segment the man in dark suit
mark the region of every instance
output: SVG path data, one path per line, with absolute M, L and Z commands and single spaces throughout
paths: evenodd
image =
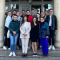
M 50 33 L 49 42 L 49 50 L 52 50 L 50 49 L 55 50 L 54 43 L 55 45 L 55 41 L 54 36 L 57 31 L 57 19 L 55 15 L 53 15 L 53 9 L 50 9 L 49 12 L 50 13 L 46 18 L 46 22 L 48 22 L 49 26 Z M 52 47 L 51 45 L 52 42 Z M 51 39 L 52 37 L 52 41 Z

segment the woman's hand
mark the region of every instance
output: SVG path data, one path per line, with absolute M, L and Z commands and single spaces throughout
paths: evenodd
M 49 38 L 49 36 L 46 36 L 46 38 Z
M 26 36 L 28 36 L 24 33 L 23 35 Z
M 13 31 L 13 35 L 16 35 L 16 31 Z

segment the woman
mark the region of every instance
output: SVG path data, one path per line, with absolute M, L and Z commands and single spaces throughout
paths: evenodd
M 49 34 L 49 27 L 47 21 L 46 23 L 43 17 L 41 17 L 41 20 L 39 30 L 39 36 L 42 48 L 43 55 L 46 56 L 48 55 L 48 46 Z
M 30 37 L 30 33 L 31 27 L 30 22 L 27 22 L 27 17 L 25 16 L 22 21 L 20 29 L 20 36 L 22 43 L 22 57 L 27 57 L 27 52 L 29 39 Z
M 10 34 L 10 50 L 11 48 L 10 52 L 11 51 L 9 55 L 9 56 L 13 56 L 11 55 L 16 56 L 15 52 L 16 48 L 17 38 L 18 38 L 19 28 L 20 24 L 17 19 L 17 15 L 14 15 L 14 21 L 13 19 L 9 26 Z
M 33 56 L 37 56 L 37 44 L 38 34 L 38 30 L 37 19 L 38 18 L 34 17 L 31 25 L 32 26 L 31 29 L 31 36 L 32 46 L 33 52 Z
M 37 18 L 38 28 L 38 36 L 37 45 L 38 43 L 37 49 L 40 50 L 40 46 L 41 48 L 40 43 L 41 45 L 39 37 L 39 32 L 40 20 L 40 14 L 38 13 L 36 14 Z

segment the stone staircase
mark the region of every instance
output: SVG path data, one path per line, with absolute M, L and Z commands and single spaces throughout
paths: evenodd
M 38 56 L 37 57 L 33 57 L 32 54 L 33 54 L 32 50 L 28 50 L 28 54 L 27 58 L 22 58 L 21 54 L 22 56 L 22 51 L 20 50 L 16 50 L 16 55 L 18 56 L 14 57 L 10 57 L 8 56 L 10 52 L 9 50 L 3 50 L 1 47 L 0 49 L 0 60 L 41 60 L 39 59 L 44 60 L 60 60 L 60 48 L 56 48 L 56 50 L 54 51 L 50 50 L 49 53 L 48 57 L 44 57 L 43 58 L 41 49 L 39 50 L 38 51 Z

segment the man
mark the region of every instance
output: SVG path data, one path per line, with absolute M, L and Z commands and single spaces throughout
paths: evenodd
M 50 13 L 46 18 L 47 23 L 48 21 L 50 33 L 49 42 L 49 51 L 50 49 L 55 50 L 54 43 L 55 45 L 55 41 L 54 36 L 56 31 L 57 33 L 57 19 L 55 15 L 53 15 L 53 9 L 50 9 L 49 12 Z M 52 41 L 52 46 L 51 47 L 51 43 Z M 52 40 L 51 39 L 52 37 Z
M 33 18 L 30 14 L 30 11 L 28 10 L 27 9 L 26 14 L 28 22 L 32 23 Z M 31 47 L 31 40 L 29 40 L 29 42 L 28 47 L 29 45 L 28 49 L 32 48 Z
M 45 17 L 44 15 L 45 19 L 48 15 L 48 11 L 45 11 Z
M 41 11 L 41 17 L 44 17 L 44 13 L 45 12 Z
M 30 11 L 28 10 L 27 9 L 26 14 L 28 22 L 32 23 L 33 18 L 30 14 Z
M 21 46 L 20 42 L 21 44 L 20 36 L 20 32 L 19 30 L 19 34 L 17 42 L 17 49 L 20 49 L 21 48 L 20 44 Z M 22 17 L 20 17 L 20 12 L 17 12 L 17 16 L 18 16 L 17 20 L 21 23 L 22 21 Z M 20 40 L 20 41 L 19 42 L 19 40 Z
M 3 49 L 6 50 L 8 49 L 6 48 L 10 49 L 10 43 L 9 45 L 10 42 L 7 38 L 7 34 L 10 22 L 12 21 L 11 16 L 11 12 L 9 10 L 8 15 L 5 22 L 5 39 Z
M 17 12 L 16 10 L 13 10 L 12 19 L 13 20 L 15 14 L 16 16 Z
M 20 12 L 17 12 L 17 16 L 18 16 L 17 20 L 21 23 L 22 21 L 22 17 L 20 17 Z
M 21 15 L 22 19 L 25 15 L 25 10 L 22 10 L 22 17 Z
M 37 16 L 34 14 L 34 9 L 32 9 L 31 12 L 31 14 L 33 18 Z

